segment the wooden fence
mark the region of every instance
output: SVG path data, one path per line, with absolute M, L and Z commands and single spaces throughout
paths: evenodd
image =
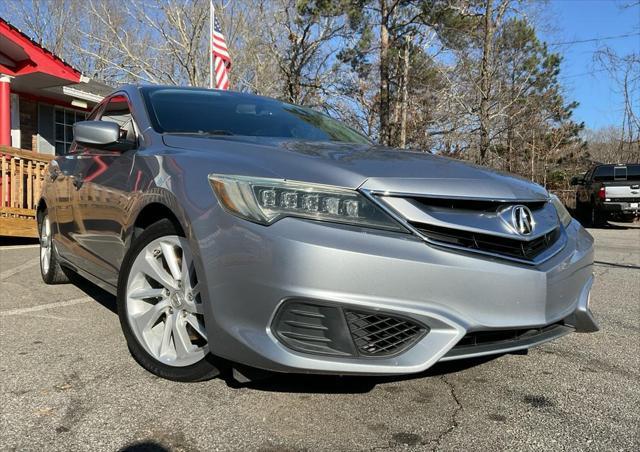
M 31 237 L 38 237 L 35 215 L 37 204 L 47 172 L 48 163 L 54 157 L 4 146 L 0 146 L 0 236 Z

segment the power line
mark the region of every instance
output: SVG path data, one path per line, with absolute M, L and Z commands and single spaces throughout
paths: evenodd
M 640 32 L 636 32 L 632 33 L 628 33 L 620 35 L 609 36 L 594 38 L 570 41 L 549 43 L 547 44 L 551 46 L 568 45 L 581 43 L 594 42 L 608 40 L 619 39 L 636 36 L 640 35 Z

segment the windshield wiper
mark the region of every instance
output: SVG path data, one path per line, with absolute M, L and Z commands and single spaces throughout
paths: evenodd
M 211 136 L 231 136 L 235 134 L 229 130 L 219 129 L 218 130 L 202 131 L 203 130 L 193 131 L 167 132 L 167 134 L 174 135 L 188 135 Z

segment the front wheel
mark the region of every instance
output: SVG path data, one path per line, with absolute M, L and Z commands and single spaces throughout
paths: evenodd
M 118 283 L 118 313 L 124 334 L 133 357 L 147 370 L 163 378 L 178 381 L 201 381 L 215 377 L 219 373 L 209 352 L 208 336 L 206 331 L 200 287 L 195 270 L 192 251 L 186 238 L 182 237 L 170 221 L 163 220 L 148 227 L 134 243 L 124 259 Z

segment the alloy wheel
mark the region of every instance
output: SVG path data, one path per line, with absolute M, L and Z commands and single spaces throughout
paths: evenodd
M 136 257 L 129 273 L 126 291 L 126 313 L 129 324 L 138 341 L 156 360 L 171 366 L 181 367 L 193 364 L 201 360 L 209 351 L 199 286 L 196 275 L 191 250 L 186 239 L 175 235 L 169 235 L 153 240 L 142 249 Z
M 49 271 L 51 263 L 52 243 L 51 229 L 49 217 L 45 216 L 42 222 L 40 233 L 40 260 L 42 272 L 45 276 Z

